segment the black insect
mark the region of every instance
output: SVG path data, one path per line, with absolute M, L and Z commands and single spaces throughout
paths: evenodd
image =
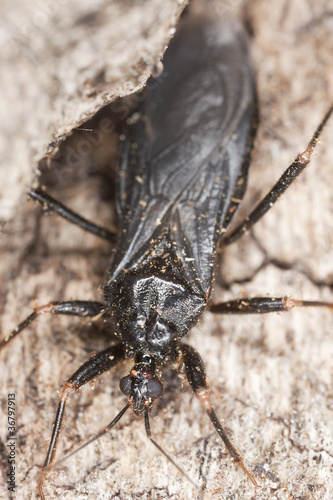
M 333 306 L 327 303 L 263 297 L 209 304 L 215 268 L 215 254 L 219 245 L 227 245 L 242 236 L 274 203 L 308 164 L 322 129 L 332 112 L 331 108 L 303 153 L 299 155 L 256 209 L 231 233 L 226 230 L 244 194 L 257 122 L 255 85 L 246 36 L 236 21 L 222 21 L 207 14 L 188 13 L 180 22 L 178 30 L 164 57 L 164 72 L 157 82 L 149 81 L 150 90 L 136 111 L 136 117 L 128 125 L 117 177 L 117 208 L 119 220 L 119 232 L 117 236 L 77 215 L 41 190 L 29 191 L 30 196 L 70 221 L 95 234 L 116 244 L 108 279 L 103 292 L 104 302 L 79 301 L 53 302 L 37 308 L 0 344 L 1 349 L 43 312 L 86 317 L 100 316 L 119 338 L 119 342 L 96 354 L 81 366 L 66 383 L 61 393 L 48 452 L 41 474 L 38 493 L 44 498 L 43 488 L 45 477 L 54 466 L 58 441 L 67 399 L 70 394 L 126 358 L 134 358 L 134 365 L 130 373 L 120 381 L 120 389 L 127 397 L 127 403 L 117 416 L 97 437 L 109 431 L 131 406 L 136 415 L 144 417 L 147 436 L 167 456 L 151 436 L 149 414 L 155 400 L 162 395 L 163 387 L 158 374 L 161 365 L 182 358 L 188 382 L 205 409 L 234 462 L 242 468 L 254 485 L 258 485 L 252 473 L 245 467 L 242 457 L 219 422 L 210 400 L 205 371 L 200 355 L 190 346 L 180 342 L 206 310 L 216 313 L 262 313 L 288 310 L 295 306 Z

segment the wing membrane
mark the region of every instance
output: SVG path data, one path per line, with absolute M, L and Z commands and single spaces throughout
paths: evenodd
M 150 79 L 138 110 L 137 119 L 129 128 L 128 139 L 124 146 L 123 159 L 119 172 L 118 207 L 122 231 L 110 278 L 114 278 L 122 268 L 128 269 L 136 264 L 138 260 L 164 232 L 169 232 L 181 255 L 186 246 L 186 271 L 201 280 L 203 290 L 207 292 L 211 278 L 214 251 L 222 230 L 231 217 L 232 198 L 234 193 L 244 190 L 248 164 L 249 134 L 254 111 L 255 94 L 251 64 L 246 38 L 239 24 L 233 20 L 215 20 L 208 16 L 191 15 L 182 20 L 175 37 L 167 50 L 164 60 L 164 71 L 157 80 Z

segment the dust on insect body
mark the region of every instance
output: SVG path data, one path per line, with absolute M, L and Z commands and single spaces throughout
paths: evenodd
M 210 304 L 217 249 L 221 243 L 226 245 L 238 239 L 265 214 L 309 162 L 322 129 L 332 111 L 327 114 L 306 149 L 286 171 L 268 194 L 242 223 L 229 232 L 229 224 L 244 195 L 257 123 L 257 105 L 252 65 L 246 36 L 238 21 L 224 20 L 208 12 L 198 14 L 194 9 L 184 16 L 163 60 L 164 71 L 154 80 L 148 82 L 144 100 L 139 98 L 135 118 L 127 121 L 116 180 L 116 198 L 119 231 L 117 235 L 83 218 L 40 189 L 30 190 L 29 195 L 72 223 L 110 242 L 114 247 L 106 284 L 103 288 L 103 302 L 76 300 L 54 302 L 38 307 L 0 344 L 2 349 L 40 315 L 46 313 L 86 317 L 102 322 L 112 338 L 107 348 L 91 356 L 66 382 L 60 394 L 47 454 L 40 476 L 38 490 L 40 497 L 45 499 L 46 480 L 55 467 L 107 433 L 120 421 L 129 408 L 144 421 L 146 435 L 154 446 L 198 489 L 205 487 L 202 475 L 199 486 L 153 438 L 150 426 L 150 415 L 155 402 L 163 396 L 164 387 L 161 374 L 165 365 L 181 364 L 188 383 L 207 414 L 217 434 L 224 444 L 232 461 L 241 468 L 257 489 L 258 483 L 218 418 L 211 400 L 204 364 L 198 352 L 182 340 L 197 323 L 205 310 L 220 314 L 257 314 L 275 311 L 285 311 L 298 306 L 333 306 L 322 302 L 300 301 L 284 298 L 257 297 Z M 68 397 L 85 385 L 128 359 L 133 359 L 130 371 L 120 379 L 119 387 L 127 402 L 109 424 L 81 446 L 57 461 L 57 449 Z

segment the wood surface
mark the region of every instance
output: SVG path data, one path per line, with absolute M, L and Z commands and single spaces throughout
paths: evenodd
M 112 229 L 116 223 L 113 202 L 112 173 L 117 157 L 117 133 L 110 124 L 108 110 L 101 111 L 91 122 L 85 123 L 114 92 L 122 96 L 143 83 L 162 53 L 183 3 L 157 0 L 149 2 L 101 2 L 73 7 L 58 1 L 57 25 L 37 32 L 33 47 L 23 46 L 18 60 L 8 60 L 9 74 L 20 74 L 18 86 L 8 95 L 0 97 L 12 111 L 11 121 L 2 122 L 6 151 L 0 171 L 4 192 L 0 199 L 14 198 L 0 217 L 9 220 L 0 234 L 1 317 L 0 330 L 3 337 L 31 312 L 36 300 L 40 306 L 51 300 L 100 300 L 99 288 L 105 281 L 111 246 L 52 215 L 46 216 L 23 193 L 32 182 L 37 166 L 43 171 L 42 181 L 50 193 L 84 216 Z M 333 495 L 333 395 L 332 391 L 333 327 L 332 311 L 321 309 L 296 309 L 289 313 L 244 317 L 219 317 L 207 313 L 186 340 L 198 349 L 206 363 L 215 409 L 261 486 L 256 492 L 243 473 L 230 462 L 204 411 L 172 367 L 165 368 L 165 392 L 152 417 L 152 432 L 157 441 L 197 483 L 206 482 L 205 499 L 329 500 Z M 216 15 L 239 15 L 252 30 L 251 44 L 258 85 L 260 123 L 244 210 L 247 214 L 307 143 L 333 100 L 333 19 L 326 2 L 253 0 L 245 3 L 234 0 L 215 3 Z M 322 137 L 316 157 L 307 170 L 249 235 L 221 252 L 213 300 L 266 295 L 333 301 L 333 122 L 332 118 Z M 0 386 L 1 410 L 0 423 L 2 478 L 0 498 L 11 498 L 4 485 L 7 472 L 7 394 L 15 392 L 17 400 L 17 487 L 15 499 L 35 499 L 38 470 L 44 460 L 60 389 L 65 381 L 90 354 L 108 345 L 108 334 L 84 320 L 44 315 L 1 353 Z M 147 440 L 143 422 L 129 411 L 111 433 L 62 464 L 48 479 L 45 490 L 48 499 L 196 499 L 200 496 Z M 59 457 L 107 425 L 126 403 L 118 384 L 132 364 L 128 363 L 101 377 L 94 388 L 90 386 L 71 398 L 59 447 Z M 73 57 L 75 43 L 82 56 L 90 53 L 92 40 L 98 57 L 89 78 L 104 74 L 111 87 L 97 86 L 89 99 L 83 90 L 82 61 Z M 45 167 L 40 164 L 50 138 L 65 134 L 81 123 L 80 130 L 63 142 L 54 162 Z M 24 81 L 24 56 L 32 49 L 42 63 L 41 69 Z M 29 1 L 29 13 L 21 11 L 26 5 L 16 1 L 16 19 L 33 19 L 41 4 Z M 103 131 L 101 144 L 91 149 L 90 129 Z M 59 64 L 59 82 L 50 89 L 55 64 Z M 97 35 L 100 22 L 105 35 L 110 25 L 110 40 Z M 6 4 L 1 5 L 9 20 L 13 15 Z M 73 31 L 67 38 L 60 29 L 62 25 Z M 30 95 L 37 93 L 40 105 Z M 79 162 L 73 152 L 80 151 Z M 16 119 L 26 113 L 26 120 Z

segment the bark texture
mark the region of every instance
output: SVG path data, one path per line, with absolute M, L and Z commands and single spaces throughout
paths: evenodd
M 173 1 L 127 2 L 49 2 L 53 10 L 42 26 L 41 13 L 46 9 L 38 2 L 18 2 L 2 3 L 2 32 L 10 48 L 3 54 L 0 103 L 8 113 L 2 122 L 1 189 L 0 220 L 10 220 L 0 234 L 1 336 L 5 335 L 30 313 L 36 299 L 40 306 L 51 300 L 99 300 L 108 264 L 111 246 L 51 215 L 46 216 L 23 195 L 38 167 L 43 171 L 41 180 L 54 196 L 88 218 L 108 227 L 116 225 L 113 203 L 112 166 L 117 160 L 117 117 L 111 116 L 108 109 L 97 111 L 116 96 L 128 94 L 142 86 L 159 61 L 184 3 Z M 288 313 L 245 317 L 217 317 L 207 313 L 187 339 L 202 354 L 210 379 L 216 411 L 263 488 L 256 490 L 230 461 L 197 400 L 171 367 L 165 370 L 166 390 L 152 418 L 152 435 L 197 483 L 206 482 L 205 499 L 329 500 L 333 495 L 333 395 L 332 390 L 333 312 L 322 309 L 296 309 Z M 217 15 L 240 15 L 252 32 L 252 48 L 257 77 L 261 120 L 244 208 L 247 213 L 269 189 L 307 143 L 333 99 L 333 19 L 324 0 L 281 2 L 227 0 L 214 2 Z M 333 145 L 331 120 L 324 132 L 314 162 L 248 236 L 222 251 L 213 300 L 266 295 L 332 301 L 333 267 Z M 16 499 L 36 498 L 36 482 L 46 451 L 61 385 L 92 352 L 104 348 L 110 340 L 108 334 L 86 321 L 44 315 L 1 353 L 0 404 L 1 498 L 11 498 L 5 484 L 8 472 L 7 393 L 17 394 Z M 52 473 L 45 488 L 48 499 L 192 499 L 201 497 L 147 441 L 143 422 L 129 412 L 109 435 L 83 450 Z M 131 365 L 123 365 L 100 378 L 95 388 L 87 387 L 69 403 L 58 453 L 59 457 L 107 425 L 126 402 L 117 385 Z M 81 128 L 63 141 L 75 126 Z M 45 155 L 55 157 L 45 162 Z

